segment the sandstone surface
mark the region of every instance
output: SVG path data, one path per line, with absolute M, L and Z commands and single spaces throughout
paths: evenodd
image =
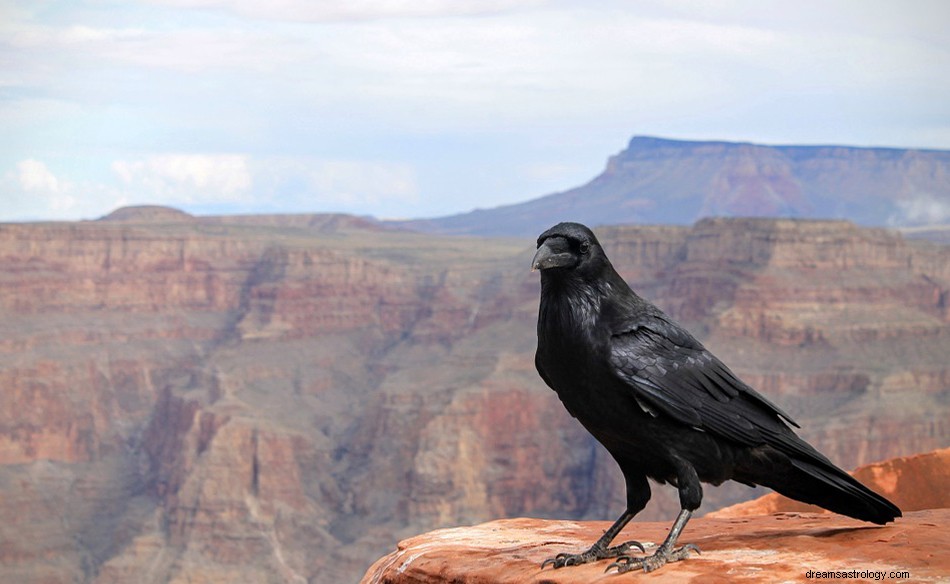
M 814 573 L 838 572 L 848 582 L 946 582 L 950 575 L 950 557 L 946 552 L 950 543 L 950 509 L 916 511 L 888 526 L 876 526 L 832 515 L 790 513 L 727 519 L 702 518 L 690 521 L 680 541 L 697 545 L 702 553 L 647 574 L 637 571 L 624 574 L 605 571 L 613 560 L 559 569 L 541 568 L 542 561 L 559 553 L 585 549 L 609 526 L 609 522 L 576 522 L 527 519 L 505 519 L 468 527 L 439 530 L 400 542 L 398 550 L 382 558 L 368 570 L 360 584 L 483 584 L 522 583 L 553 584 L 650 581 L 669 583 L 750 583 L 805 582 L 816 580 Z M 668 523 L 632 523 L 619 535 L 618 541 L 636 540 L 657 546 L 667 534 Z
M 691 519 L 679 543 L 695 543 L 702 554 L 662 568 L 663 582 L 781 582 L 808 581 L 807 571 L 884 572 L 889 576 L 850 576 L 847 580 L 866 581 L 946 582 L 950 577 L 950 555 L 945 554 L 950 537 L 950 448 L 866 465 L 855 470 L 855 477 L 900 506 L 905 516 L 886 526 L 877 526 L 838 515 L 773 494 Z M 641 572 L 620 576 L 603 572 L 611 561 L 557 570 L 539 568 L 542 561 L 559 553 L 587 549 L 609 526 L 609 522 L 574 522 L 519 518 L 435 531 L 399 541 L 396 551 L 384 556 L 366 571 L 361 584 L 421 584 L 441 582 L 478 582 L 482 584 L 527 582 L 552 583 L 630 581 Z M 659 545 L 667 533 L 671 523 L 634 521 L 616 538 L 616 543 L 632 540 Z
M 538 281 L 527 269 L 534 245 L 524 240 L 437 237 L 382 229 L 369 221 L 342 216 L 197 217 L 151 208 L 118 213 L 105 222 L 0 224 L 0 582 L 353 582 L 399 539 L 440 527 L 518 516 L 606 519 L 615 516 L 623 502 L 623 483 L 613 462 L 563 409 L 533 370 Z M 844 223 L 764 220 L 706 220 L 692 227 L 625 227 L 598 229 L 608 252 L 635 288 L 670 311 L 736 370 L 798 419 L 804 436 L 843 467 L 950 446 L 947 397 L 950 390 L 950 248 Z M 706 489 L 705 511 L 742 501 L 760 493 L 745 487 Z M 658 488 L 643 518 L 669 520 L 677 505 L 671 489 Z

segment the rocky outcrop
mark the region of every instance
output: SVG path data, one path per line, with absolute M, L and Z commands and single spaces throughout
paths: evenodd
M 950 509 L 912 512 L 892 525 L 879 527 L 832 515 L 795 513 L 727 519 L 699 518 L 689 523 L 680 541 L 697 545 L 702 553 L 664 567 L 650 576 L 674 583 L 703 582 L 764 582 L 804 581 L 819 578 L 815 573 L 838 572 L 840 578 L 859 581 L 944 582 L 950 571 L 950 561 L 945 553 L 950 537 L 943 527 L 950 518 Z M 361 584 L 430 584 L 451 582 L 460 584 L 545 583 L 557 584 L 629 581 L 637 578 L 638 572 L 618 576 L 615 571 L 604 572 L 611 560 L 559 569 L 541 568 L 542 561 L 557 554 L 587 549 L 610 524 L 606 522 L 582 523 L 532 519 L 507 519 L 466 527 L 439 530 L 401 541 L 396 551 L 380 559 L 364 574 Z M 618 536 L 618 541 L 640 540 L 650 553 L 665 538 L 669 523 L 633 523 Z
M 352 582 L 399 538 L 441 527 L 519 516 L 601 519 L 614 516 L 623 504 L 623 482 L 613 462 L 566 412 L 533 370 L 538 283 L 527 267 L 533 247 L 530 241 L 437 237 L 387 230 L 363 220 L 341 217 L 188 218 L 151 209 L 97 222 L 0 225 L 0 580 L 50 582 Z M 709 220 L 692 227 L 616 227 L 598 231 L 609 253 L 635 288 L 682 320 L 739 373 L 800 419 L 806 437 L 844 467 L 947 446 L 949 248 L 838 222 L 763 220 Z M 734 487 L 706 490 L 705 511 L 746 500 L 756 491 Z M 643 518 L 670 520 L 677 505 L 671 489 L 658 488 Z
M 808 572 L 858 572 L 841 578 L 866 581 L 944 582 L 950 572 L 950 560 L 942 550 L 950 543 L 950 535 L 943 527 L 950 518 L 950 448 L 876 463 L 858 468 L 854 475 L 874 490 L 885 495 L 902 508 L 905 516 L 884 527 L 857 521 L 773 494 L 691 520 L 679 541 L 697 545 L 702 552 L 684 561 L 660 568 L 664 582 L 726 581 L 765 582 L 809 580 Z M 395 551 L 383 557 L 367 570 L 360 584 L 444 583 L 605 582 L 618 579 L 616 572 L 603 572 L 611 560 L 557 570 L 540 567 L 544 560 L 562 552 L 585 550 L 610 526 L 607 522 L 572 522 L 521 518 L 498 520 L 477 525 L 433 531 L 400 541 Z M 616 538 L 618 543 L 634 539 L 644 544 L 650 553 L 665 538 L 670 523 L 634 521 Z

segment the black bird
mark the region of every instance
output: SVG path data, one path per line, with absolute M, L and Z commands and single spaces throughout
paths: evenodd
M 595 544 L 578 554 L 560 554 L 542 563 L 557 568 L 616 557 L 609 567 L 624 572 L 640 567 L 648 572 L 700 550 L 691 544 L 676 548 L 678 536 L 702 501 L 702 482 L 718 485 L 730 479 L 752 486 L 762 484 L 788 497 L 858 519 L 882 525 L 902 515 L 898 507 L 859 483 L 794 433 L 789 425 L 799 427 L 790 416 L 742 381 L 688 332 L 651 303 L 638 296 L 613 268 L 592 230 L 578 223 L 560 223 L 540 235 L 531 269 L 542 270 L 536 367 L 546 384 L 556 391 L 566 408 L 613 455 L 625 478 L 627 497 L 626 510 Z M 611 541 L 651 498 L 648 478 L 677 487 L 682 508 L 668 535 L 652 556 L 628 557 L 630 548 L 644 548 L 636 541 L 609 548 Z

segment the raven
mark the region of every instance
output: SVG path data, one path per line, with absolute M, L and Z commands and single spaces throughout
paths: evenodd
M 608 568 L 624 572 L 639 568 L 649 572 L 699 551 L 692 543 L 676 548 L 677 539 L 702 499 L 702 482 L 718 485 L 729 479 L 752 486 L 762 484 L 788 497 L 858 519 L 883 524 L 901 516 L 900 508 L 862 485 L 794 433 L 790 426 L 799 427 L 790 416 L 746 384 L 688 332 L 658 308 L 635 293 L 614 269 L 592 230 L 578 223 L 561 223 L 540 234 L 531 270 L 541 270 L 541 291 L 537 333 L 536 369 L 567 409 L 612 455 L 624 475 L 627 495 L 625 511 L 591 548 L 576 554 L 562 553 L 542 563 L 557 568 L 611 558 L 616 560 Z M 648 557 L 627 556 L 631 548 L 645 549 L 635 540 L 609 548 L 613 539 L 646 504 L 652 494 L 647 479 L 677 487 L 681 509 L 665 541 Z

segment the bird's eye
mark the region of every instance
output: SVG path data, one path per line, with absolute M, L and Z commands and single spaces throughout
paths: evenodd
M 590 248 L 590 243 L 586 241 L 580 243 L 580 248 L 579 248 L 581 253 L 584 254 L 588 253 L 588 252 Z

